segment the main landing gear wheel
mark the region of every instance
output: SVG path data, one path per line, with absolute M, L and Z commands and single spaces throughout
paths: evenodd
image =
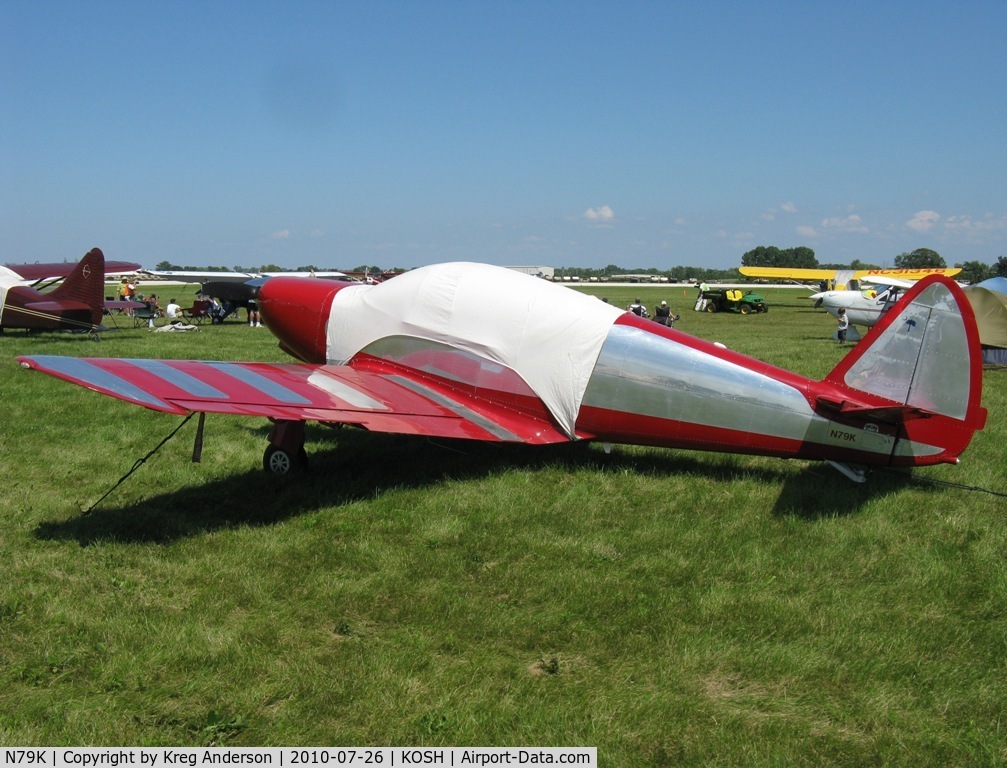
M 274 421 L 269 436 L 269 445 L 266 449 L 263 456 L 263 466 L 266 472 L 276 475 L 286 475 L 307 470 L 308 460 L 304 445 L 305 434 L 304 430 L 305 422 L 296 420 L 285 420 L 279 419 Z
M 269 445 L 266 449 L 263 456 L 263 466 L 266 471 L 275 475 L 287 475 L 295 472 L 308 470 L 308 458 L 305 450 L 302 446 L 295 453 L 274 445 Z

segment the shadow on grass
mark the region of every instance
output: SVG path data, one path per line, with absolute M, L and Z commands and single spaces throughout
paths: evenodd
M 355 430 L 340 430 L 335 438 L 316 440 L 317 434 L 309 433 L 309 445 L 313 447 L 310 472 L 279 479 L 257 469 L 116 506 L 114 493 L 90 514 L 38 524 L 34 533 L 40 540 L 75 541 L 84 547 L 98 542 L 167 543 L 190 536 L 238 526 L 265 526 L 319 510 L 369 500 L 396 489 L 432 488 L 447 481 L 476 480 L 514 469 L 560 469 L 565 471 L 629 472 L 672 480 L 699 478 L 728 485 L 739 480 L 780 487 L 772 512 L 811 520 L 856 513 L 867 500 L 904 486 L 905 480 L 888 475 L 875 476 L 865 485 L 855 485 L 824 465 L 811 464 L 807 470 L 794 473 L 793 466 L 758 466 L 745 463 L 744 457 L 652 449 L 621 449 L 610 455 L 587 443 L 535 447 L 462 441 L 434 441 L 419 437 L 373 434 Z
M 77 342 L 81 344 L 83 349 L 89 353 L 101 348 L 94 343 L 100 340 L 100 334 L 97 339 L 87 331 L 39 331 L 20 329 L 4 329 L 4 333 L 0 334 L 0 338 L 5 344 L 16 348 L 11 351 L 17 354 L 33 354 L 36 348 L 48 346 L 62 346 L 71 351 L 75 349 Z M 23 344 L 29 348 L 22 351 L 17 351 L 16 347 Z
M 259 468 L 116 506 L 114 493 L 90 514 L 38 524 L 33 534 L 40 539 L 76 541 L 83 546 L 101 542 L 166 543 L 185 537 L 238 526 L 265 526 L 321 509 L 369 500 L 396 489 L 433 487 L 448 480 L 474 480 L 513 468 L 555 465 L 587 452 L 577 446 L 551 446 L 535 448 L 517 445 L 495 445 L 457 441 L 432 441 L 421 437 L 373 434 L 343 429 L 334 446 L 331 440 L 319 443 L 309 434 L 309 448 L 313 446 L 310 471 L 282 478 L 274 477 Z
M 811 521 L 824 518 L 839 517 L 856 514 L 865 504 L 874 499 L 888 495 L 906 487 L 909 481 L 905 477 L 895 474 L 873 473 L 863 485 L 852 482 L 824 463 L 814 462 L 798 475 L 786 480 L 773 508 L 773 513 L 782 516 L 791 516 Z
M 656 451 L 646 456 L 627 457 L 622 463 L 622 468 L 632 471 L 673 476 L 686 475 L 715 481 L 728 486 L 740 480 L 780 488 L 770 512 L 778 516 L 793 516 L 808 521 L 856 514 L 868 501 L 901 490 L 910 482 L 905 476 L 895 473 L 873 473 L 865 484 L 854 483 L 823 462 L 798 460 L 766 466 L 753 465 L 743 456 L 713 453 L 707 454 L 682 451 Z

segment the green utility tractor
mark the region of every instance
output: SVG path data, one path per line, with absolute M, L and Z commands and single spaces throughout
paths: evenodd
M 704 311 L 712 313 L 720 311 L 728 311 L 740 313 L 744 315 L 761 312 L 768 312 L 768 308 L 763 297 L 750 291 L 744 292 L 739 289 L 712 289 L 703 292 L 702 297 L 705 302 Z

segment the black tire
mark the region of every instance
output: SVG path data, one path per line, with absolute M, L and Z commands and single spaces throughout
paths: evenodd
M 275 445 L 268 445 L 263 456 L 263 469 L 270 474 L 283 476 L 306 470 L 308 465 L 306 450 L 302 446 L 295 455 Z
M 740 307 L 739 310 L 742 315 L 746 315 L 750 314 L 753 310 L 751 305 L 743 303 Z

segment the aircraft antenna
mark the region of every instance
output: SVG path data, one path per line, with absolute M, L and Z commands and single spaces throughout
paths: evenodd
M 905 478 L 911 482 L 941 486 L 971 492 L 976 492 L 988 494 L 996 497 L 1007 498 L 1007 492 L 1002 492 L 979 486 L 972 486 L 961 483 L 917 475 L 907 472 L 885 467 L 875 467 L 875 469 Z

